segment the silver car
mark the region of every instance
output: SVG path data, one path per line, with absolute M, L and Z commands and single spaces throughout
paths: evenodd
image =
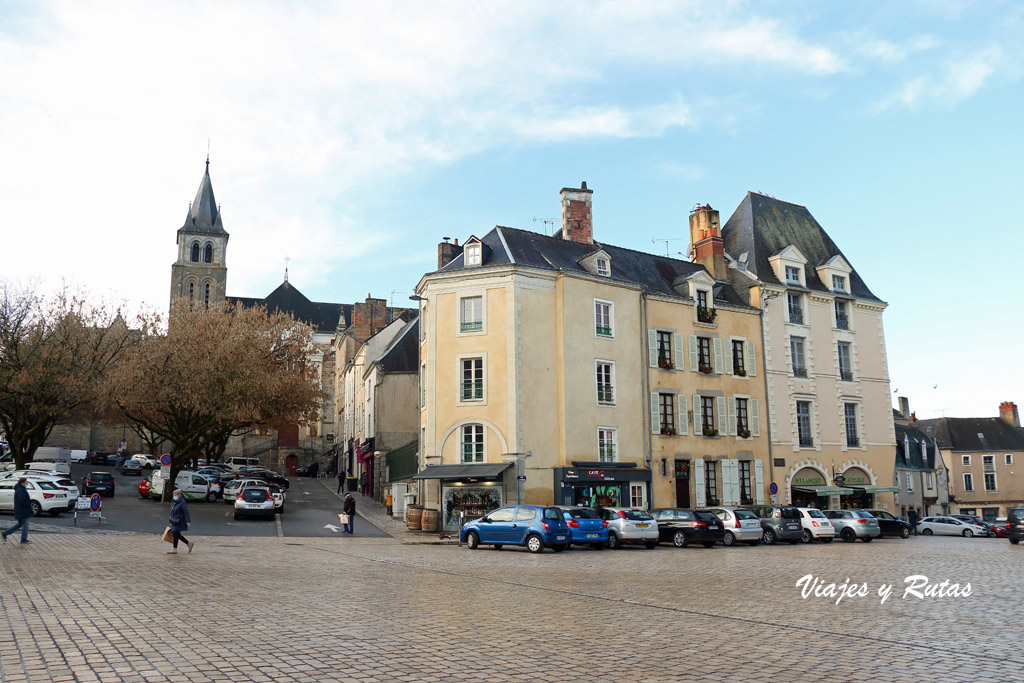
M 607 548 L 612 549 L 618 549 L 624 544 L 642 544 L 648 549 L 654 549 L 659 543 L 659 530 L 657 522 L 646 510 L 639 508 L 613 507 L 601 508 L 602 519 L 608 522 L 608 537 Z
M 823 512 L 835 529 L 835 533 L 845 542 L 853 542 L 859 539 L 865 542 L 869 542 L 881 535 L 881 530 L 877 519 L 868 513 L 855 510 L 824 510 Z
M 725 530 L 724 545 L 733 546 L 739 541 L 755 547 L 760 542 L 763 533 L 759 517 L 749 510 L 738 508 L 711 507 L 707 509 L 722 520 Z
M 243 516 L 260 516 L 270 519 L 275 518 L 275 502 L 268 487 L 246 486 L 237 497 L 234 503 L 234 519 L 239 519 Z

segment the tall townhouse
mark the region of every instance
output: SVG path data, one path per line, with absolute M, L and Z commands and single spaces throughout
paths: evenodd
M 874 295 L 834 242 L 805 207 L 749 192 L 721 230 L 731 278 L 738 290 L 746 280 L 750 303 L 762 309 L 762 332 L 772 456 L 770 477 L 778 484 L 778 502 L 824 507 L 863 507 L 894 508 L 893 423 L 882 316 L 887 305 Z
M 942 418 L 916 421 L 912 425 L 936 440 L 950 477 L 948 494 L 952 514 L 976 514 L 990 521 L 1007 515 L 1007 509 L 1014 507 L 1024 507 L 1024 471 L 1019 475 L 1016 470 L 1024 470 L 1024 431 L 1021 427 L 1017 405 L 1012 402 L 1003 402 L 999 408 L 1001 417 L 971 418 Z
M 477 515 L 503 503 L 669 506 L 758 501 L 765 498 L 767 439 L 763 434 L 765 394 L 759 349 L 759 311 L 745 303 L 728 282 L 716 279 L 703 265 L 629 250 L 594 241 L 592 217 L 592 191 L 583 187 L 562 189 L 562 229 L 553 236 L 498 226 L 481 237 L 439 245 L 439 269 L 422 277 L 416 291 L 420 299 L 420 502 L 441 510 L 444 529 L 456 528 L 460 514 Z

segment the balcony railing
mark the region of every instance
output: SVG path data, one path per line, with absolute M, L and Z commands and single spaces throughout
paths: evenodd
M 463 458 L 463 462 L 483 462 L 483 449 L 482 444 L 463 444 L 462 452 Z
M 799 445 L 802 447 L 813 447 L 814 443 L 812 437 L 808 435 L 799 435 Z
M 612 335 L 612 328 L 606 326 L 596 325 L 596 334 L 600 336 L 604 336 L 611 337 Z
M 860 445 L 859 438 L 856 436 L 851 436 L 847 435 L 847 447 L 859 447 Z
M 462 384 L 462 400 L 483 399 L 483 381 L 464 381 Z
M 614 403 L 614 391 L 612 385 L 598 384 L 597 393 L 598 401 L 602 403 Z
M 615 462 L 615 450 L 614 445 L 603 445 L 599 447 L 599 461 L 604 462 Z
M 843 370 L 845 371 L 840 371 L 840 377 L 842 381 L 849 382 L 853 382 L 853 376 L 851 371 L 847 371 Z
M 983 466 L 983 471 L 986 472 L 994 472 L 996 471 L 994 463 L 985 463 Z
M 847 330 L 849 329 L 849 318 L 845 315 L 836 315 L 836 326 L 838 329 Z
M 461 323 L 461 331 L 467 331 L 482 330 L 482 321 L 465 321 Z
M 789 311 L 789 322 L 796 324 L 803 324 L 804 321 L 802 311 L 803 310 L 791 309 Z
M 805 367 L 799 366 L 793 368 L 793 373 L 795 377 L 806 378 L 807 376 L 807 371 Z
M 714 323 L 717 316 L 717 310 L 712 307 L 697 306 L 697 318 L 698 322 L 711 324 Z

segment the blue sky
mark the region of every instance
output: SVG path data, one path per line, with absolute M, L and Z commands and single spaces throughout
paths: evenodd
M 201 177 L 209 139 L 213 183 L 230 234 L 228 292 L 262 297 L 280 283 L 287 254 L 293 283 L 314 300 L 351 302 L 371 294 L 403 303 L 422 272 L 435 268 L 438 239 L 483 233 L 496 224 L 543 231 L 541 220 L 560 216 L 558 189 L 586 180 L 594 193 L 595 237 L 601 241 L 642 250 L 685 252 L 688 209 L 709 202 L 727 218 L 749 189 L 807 206 L 878 295 L 891 304 L 885 318 L 891 380 L 921 417 L 995 415 L 1001 400 L 1023 401 L 1021 290 L 1012 261 L 1022 251 L 1021 134 L 1024 6 L 1008 2 L 821 3 L 817 2 L 433 3 L 122 2 L 41 0 L 0 4 L 0 185 L 6 277 L 51 285 L 63 279 L 109 298 L 166 309 L 175 236 Z

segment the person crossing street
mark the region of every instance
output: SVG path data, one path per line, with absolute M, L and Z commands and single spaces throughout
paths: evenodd
M 26 487 L 27 479 L 22 476 L 14 487 L 14 505 L 13 512 L 17 523 L 10 527 L 2 533 L 3 541 L 6 541 L 8 536 L 20 529 L 21 533 L 21 543 L 32 543 L 28 539 L 29 518 L 33 516 L 31 499 Z

